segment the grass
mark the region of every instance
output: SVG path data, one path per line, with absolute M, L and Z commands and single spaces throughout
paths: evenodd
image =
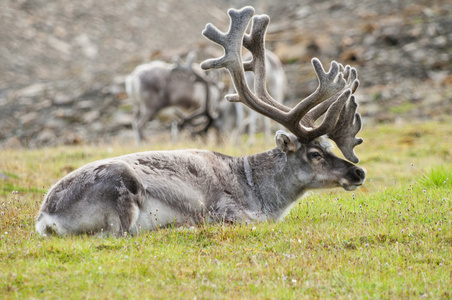
M 440 166 L 432 167 L 426 174 L 419 179 L 419 184 L 428 188 L 435 187 L 442 187 L 452 189 L 452 170 L 451 166 L 442 165 Z
M 100 238 L 85 236 L 41 238 L 34 233 L 34 220 L 46 190 L 68 172 L 90 161 L 143 150 L 201 147 L 234 155 L 256 153 L 271 147 L 259 139 L 258 144 L 249 148 L 210 144 L 202 147 L 201 142 L 186 142 L 175 145 L 164 142 L 137 148 L 120 145 L 63 147 L 35 150 L 2 150 L 0 158 L 0 172 L 8 175 L 9 179 L 0 181 L 0 297 L 4 299 L 28 298 L 69 299 L 91 298 L 220 299 L 248 298 L 261 299 L 421 298 L 450 299 L 452 295 L 452 197 L 451 193 L 452 125 L 446 122 L 414 124 L 396 127 L 387 125 L 369 128 L 361 133 L 366 142 L 356 149 L 361 160 L 360 164 L 368 170 L 368 182 L 354 193 L 337 190 L 322 191 L 301 199 L 284 221 L 277 223 L 267 222 L 244 226 L 236 226 L 204 224 L 195 228 L 175 228 L 161 229 L 135 237 L 117 238 Z

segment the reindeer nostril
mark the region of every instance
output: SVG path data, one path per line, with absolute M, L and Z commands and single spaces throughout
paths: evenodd
M 360 179 L 364 179 L 366 174 L 365 173 L 362 169 L 358 168 L 355 169 L 355 173 Z

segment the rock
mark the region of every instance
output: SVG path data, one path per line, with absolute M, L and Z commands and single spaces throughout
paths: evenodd
M 100 112 L 95 110 L 94 111 L 90 111 L 84 114 L 82 120 L 83 118 L 83 122 L 88 124 L 91 123 L 92 123 L 100 117 Z
M 126 113 L 119 111 L 118 111 L 114 113 L 112 117 L 112 123 L 116 124 L 120 126 L 131 126 L 133 120 L 133 116 L 132 113 Z
M 280 58 L 281 62 L 286 64 L 289 63 L 303 59 L 306 60 L 307 54 L 308 52 L 306 43 L 289 44 L 280 42 L 281 43 L 276 43 L 274 51 L 275 54 Z
M 46 85 L 41 83 L 36 83 L 38 84 L 33 84 L 29 86 L 16 91 L 15 96 L 19 98 L 21 97 L 25 97 L 30 98 L 37 97 L 43 94 L 45 94 L 44 93 L 46 89 Z
M 56 136 L 52 130 L 48 129 L 44 129 L 38 133 L 34 140 L 34 144 L 37 146 L 50 145 L 55 145 L 56 143 Z
M 24 146 L 29 146 L 27 145 L 22 145 L 22 144 L 18 136 L 15 136 L 7 138 L 0 144 L 0 150 L 1 148 L 12 149 L 16 149 L 20 148 Z
M 33 112 L 35 111 L 31 112 L 22 116 L 20 119 L 22 125 L 28 126 L 31 124 L 38 122 L 39 116 L 38 112 Z
M 67 105 L 72 103 L 73 102 L 73 98 L 72 98 L 66 94 L 59 93 L 56 95 L 55 96 L 53 100 L 53 103 L 57 105 Z

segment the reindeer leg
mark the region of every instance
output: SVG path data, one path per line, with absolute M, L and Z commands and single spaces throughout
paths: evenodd
M 137 139 L 140 143 L 141 142 L 146 139 L 145 138 L 143 134 L 144 126 L 145 128 L 146 123 L 154 119 L 157 114 L 160 110 L 161 109 L 154 109 L 144 108 L 145 112 L 139 118 L 136 123 L 136 131 Z
M 138 125 L 140 117 L 140 108 L 137 106 L 135 106 L 134 109 L 134 120 L 133 118 L 132 126 L 137 143 L 140 143 L 143 139 L 143 135 L 142 131 L 139 127 Z

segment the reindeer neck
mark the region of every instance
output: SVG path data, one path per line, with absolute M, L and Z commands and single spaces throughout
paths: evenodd
M 291 204 L 293 204 L 302 194 L 304 190 L 303 185 L 298 182 L 293 172 L 293 168 L 290 164 L 290 161 L 285 153 L 278 148 L 276 148 L 265 152 L 248 156 L 242 157 L 243 161 L 243 176 L 248 186 L 252 191 L 253 201 L 258 201 L 262 210 L 270 217 L 276 220 L 280 218 Z

